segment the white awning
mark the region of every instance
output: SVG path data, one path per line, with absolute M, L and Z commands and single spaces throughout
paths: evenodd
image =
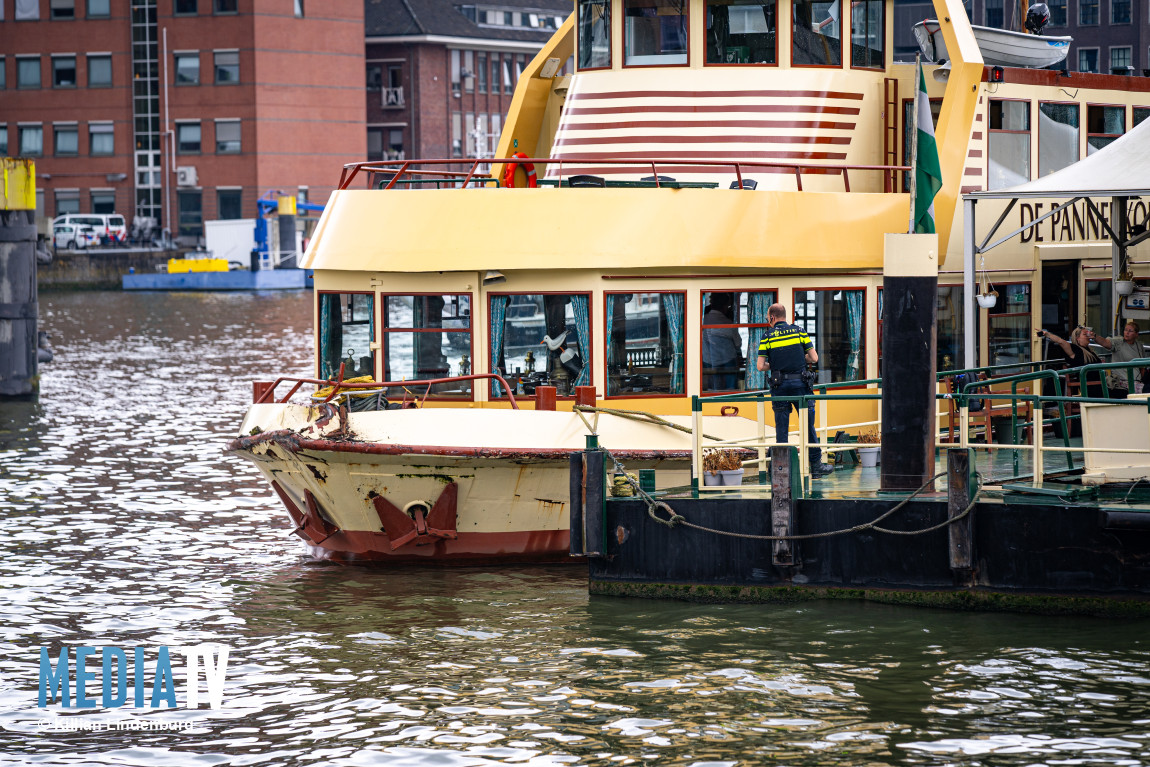
M 1068 198 L 1091 197 L 1134 197 L 1150 195 L 1150 120 L 1146 120 L 1104 148 L 1065 168 L 1042 178 L 1008 188 L 963 194 L 966 199 L 980 200 L 989 199 Z

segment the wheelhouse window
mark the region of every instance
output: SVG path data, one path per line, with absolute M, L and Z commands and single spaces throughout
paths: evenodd
M 999 300 L 989 314 L 988 323 L 989 363 L 992 366 L 1031 362 L 1032 319 L 1030 285 L 1026 283 L 999 285 L 996 289 L 999 294 Z
M 606 295 L 605 327 L 607 372 L 607 396 L 622 396 L 660 394 L 683 394 L 684 387 L 684 293 L 613 293 Z
M 936 361 L 936 371 L 963 369 L 964 329 L 963 325 L 964 287 L 960 285 L 939 285 L 937 289 Z
M 1114 315 L 1111 309 L 1112 299 L 1111 279 L 1103 280 L 1087 280 L 1085 284 L 1086 290 L 1086 305 L 1085 324 L 1089 327 L 1094 328 L 1099 336 L 1109 336 L 1111 324 Z
M 558 396 L 574 396 L 576 386 L 591 385 L 591 355 L 586 341 L 590 336 L 590 299 L 588 294 L 511 294 L 492 296 L 490 300 L 491 335 L 490 348 L 490 370 L 500 372 L 517 394 L 534 395 L 536 385 L 556 386 Z M 498 382 L 491 381 L 490 392 L 491 397 L 503 397 L 507 394 Z
M 706 3 L 705 22 L 706 64 L 777 64 L 777 6 L 775 0 L 712 0 Z
M 1078 104 L 1040 103 L 1038 114 L 1039 126 L 1038 131 L 1039 153 L 1039 178 L 1068 166 L 1079 159 L 1079 108 Z
M 1031 144 L 1030 103 L 1026 101 L 991 100 L 989 104 L 988 171 L 988 189 L 1004 188 L 1030 180 L 1030 148 Z
M 383 332 L 384 354 L 384 381 L 425 380 L 468 375 L 473 371 L 471 333 L 471 294 L 386 295 Z M 471 380 L 434 385 L 430 390 L 433 395 L 451 397 L 470 397 L 472 393 Z M 403 396 L 402 390 L 390 389 L 387 394 Z M 420 386 L 418 392 L 411 390 L 421 396 L 424 389 Z
M 1137 126 L 1149 117 L 1150 117 L 1150 108 L 1146 107 L 1140 107 L 1136 106 L 1132 108 L 1132 128 Z
M 797 66 L 840 66 L 842 62 L 840 8 L 838 0 L 831 2 L 820 2 L 816 0 L 793 0 L 792 13 L 793 20 L 792 31 L 792 65 Z
M 611 47 L 610 0 L 580 0 L 577 7 L 578 33 L 578 66 L 580 70 L 611 67 Z
M 1087 123 L 1088 139 L 1087 154 L 1090 155 L 1111 143 L 1125 133 L 1125 106 L 1116 106 L 1087 105 Z
M 374 353 L 370 346 L 375 339 L 374 324 L 374 296 L 369 293 L 319 293 L 319 372 L 321 378 L 333 380 L 340 374 L 340 364 L 344 364 L 343 379 L 365 376 L 374 377 Z
M 864 302 L 865 290 L 826 289 L 795 290 L 793 322 L 807 332 L 819 356 L 818 381 L 824 383 L 859 380 L 863 378 L 863 363 L 865 358 Z
M 684 65 L 688 63 L 687 53 L 688 35 L 688 0 L 623 0 L 623 11 L 625 19 L 624 36 L 624 64 L 636 66 L 649 65 Z
M 884 64 L 884 49 L 885 45 L 883 0 L 857 0 L 850 4 L 851 34 L 851 66 L 863 68 L 882 68 Z
M 702 292 L 703 315 L 701 324 L 700 343 L 702 366 L 702 392 L 719 392 L 763 389 L 766 385 L 766 374 L 747 362 L 756 360 L 758 346 L 768 327 L 767 310 L 777 300 L 775 291 L 756 291 L 752 292 Z

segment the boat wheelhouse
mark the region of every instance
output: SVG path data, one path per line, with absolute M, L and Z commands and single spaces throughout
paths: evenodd
M 690 438 L 671 426 L 689 427 L 692 396 L 765 389 L 766 381 L 753 362 L 772 302 L 782 302 L 817 345 L 820 383 L 866 383 L 881 374 L 882 279 L 892 257 L 890 235 L 906 231 L 915 67 L 892 63 L 891 1 L 859 0 L 848 7 L 810 0 L 578 0 L 575 13 L 524 71 L 493 160 L 410 160 L 347 165 L 309 245 L 303 266 L 315 270 L 316 380 L 362 378 L 355 396 L 296 404 L 264 384 L 230 449 L 254 461 L 273 484 L 313 554 L 338 559 L 521 561 L 562 558 L 566 549 L 569 458 L 590 431 L 629 468 L 658 467 L 660 484 L 690 481 Z M 1104 329 L 1140 310 L 1119 300 L 1111 281 L 1112 253 L 1096 208 L 1080 203 L 1005 242 L 978 264 L 979 285 L 993 284 L 1000 300 L 990 309 L 974 305 L 972 271 L 963 264 L 962 194 L 1045 176 L 1107 145 L 1150 114 L 1150 78 L 986 68 L 960 2 L 935 0 L 949 59 L 946 82 L 927 78 L 944 184 L 935 200 L 937 244 L 916 244 L 937 272 L 937 370 L 958 369 L 969 354 L 985 365 L 1024 365 L 1044 354 L 1034 328 L 1068 328 L 1081 321 Z M 703 432 L 723 441 L 756 434 L 755 420 L 704 404 Z M 1043 216 L 1043 202 L 981 201 L 979 221 Z M 824 417 L 831 427 L 874 420 L 873 401 L 828 403 Z M 706 352 L 720 335 L 737 340 L 738 356 L 720 360 Z M 1147 206 L 1131 200 L 1132 222 L 1146 226 Z M 641 424 L 626 419 L 635 410 L 653 414 Z M 545 394 L 526 405 L 516 392 Z

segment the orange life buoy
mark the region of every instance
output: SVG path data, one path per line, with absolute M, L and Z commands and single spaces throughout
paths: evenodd
M 534 165 L 531 163 L 521 163 L 526 175 L 528 188 L 537 188 L 537 177 Z M 504 186 L 510 188 L 514 188 L 514 177 L 516 169 L 521 165 L 517 162 L 512 162 L 507 165 L 504 175 Z M 521 152 L 517 152 L 510 157 L 515 158 L 526 159 L 527 155 Z

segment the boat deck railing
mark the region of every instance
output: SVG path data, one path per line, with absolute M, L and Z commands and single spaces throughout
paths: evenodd
M 739 491 L 770 492 L 768 448 L 782 446 L 797 447 L 802 486 L 808 489 L 811 476 L 809 449 L 816 447 L 829 454 L 868 448 L 881 448 L 881 436 L 878 442 L 835 442 L 830 439 L 831 432 L 857 432 L 874 429 L 881 433 L 882 417 L 871 420 L 830 425 L 828 413 L 831 404 L 853 401 L 881 402 L 881 378 L 816 385 L 813 395 L 771 396 L 768 390 L 692 398 L 692 491 L 702 493 Z M 1048 475 L 1046 457 L 1052 453 L 1065 453 L 1065 464 L 1058 469 L 1059 473 L 1075 469 L 1074 454 L 1098 453 L 1147 455 L 1144 448 L 1077 446 L 1070 441 L 1070 424 L 1082 418 L 1072 410 L 1081 404 L 1104 404 L 1129 407 L 1132 424 L 1141 416 L 1150 432 L 1150 398 L 1133 400 L 1064 395 L 1061 378 L 1069 372 L 1044 369 L 994 378 L 980 378 L 980 373 L 1039 366 L 1045 363 L 1017 363 L 938 373 L 937 380 L 964 376 L 957 391 L 936 393 L 936 425 L 940 427 L 936 448 L 971 448 L 988 451 L 1013 451 L 1013 479 L 1027 478 L 1032 486 L 1041 487 Z M 703 405 L 753 403 L 756 409 L 756 437 L 727 440 L 713 440 L 703 437 Z M 703 484 L 705 452 L 734 448 L 744 456 L 741 466 L 757 473 L 757 480 L 737 486 Z M 1009 402 L 1010 418 L 1009 439 L 994 443 L 989 432 L 989 416 L 983 442 L 971 441 L 972 413 L 977 401 L 986 409 L 994 401 Z M 797 407 L 798 429 L 790 431 L 788 443 L 768 438 L 767 411 L 777 402 Z M 1150 366 L 1150 358 L 1124 362 L 1109 362 L 1084 366 L 1081 370 L 1082 391 L 1086 391 L 1085 379 L 1091 373 L 1123 369 L 1133 381 L 1132 371 Z M 953 407 L 957 412 L 957 440 L 940 438 L 948 430 L 940 425 Z M 811 403 L 815 403 L 817 444 L 809 442 L 805 413 Z M 1019 383 L 1050 383 L 1053 394 L 1019 391 Z M 1029 453 L 1031 459 L 1029 477 L 1021 477 L 1019 455 Z M 1046 426 L 1055 426 L 1059 445 L 1046 445 L 1044 433 Z M 1046 407 L 1057 408 L 1057 415 L 1046 417 Z M 1030 440 L 1023 442 L 1019 436 L 1029 430 Z M 990 388 L 1010 385 L 1010 392 Z M 861 385 L 872 389 L 863 393 L 857 390 Z
M 370 188 L 391 189 L 423 186 L 473 188 L 504 186 L 503 179 L 482 170 L 486 166 L 497 164 L 554 168 L 554 177 L 538 182 L 542 185 L 569 186 L 570 177 L 586 173 L 578 169 L 589 166 L 634 169 L 636 173 L 650 172 L 651 180 L 603 181 L 603 186 L 649 187 L 653 188 L 714 187 L 730 182 L 730 188 L 744 189 L 744 175 L 756 173 L 783 173 L 794 175 L 797 191 L 803 191 L 803 175 L 841 175 L 845 192 L 851 192 L 850 173 L 877 172 L 882 174 L 884 193 L 895 192 L 897 174 L 911 170 L 907 165 L 861 165 L 767 162 L 734 158 L 727 160 L 691 160 L 669 157 L 623 159 L 608 157 L 581 157 L 577 160 L 544 158 L 501 158 L 397 160 L 348 163 L 343 168 L 338 188 L 345 191 L 361 173 L 367 174 Z M 668 172 L 711 173 L 723 176 L 723 182 L 688 182 L 674 180 L 667 176 Z
M 343 379 L 344 365 L 342 364 L 335 380 L 287 376 L 280 377 L 271 382 L 253 382 L 253 404 L 286 404 L 305 384 L 320 387 L 311 399 L 322 404 L 336 400 L 375 395 L 382 397 L 397 390 L 404 393 L 399 407 L 422 407 L 432 392 L 432 387 L 462 383 L 482 379 L 489 379 L 498 383 L 506 391 L 512 409 L 518 410 L 519 406 L 513 390 L 500 374 L 475 374 L 429 379 L 394 381 L 349 381 Z M 277 399 L 276 392 L 279 385 L 291 382 L 290 390 L 281 398 Z M 421 397 L 414 393 L 420 389 L 424 391 Z

